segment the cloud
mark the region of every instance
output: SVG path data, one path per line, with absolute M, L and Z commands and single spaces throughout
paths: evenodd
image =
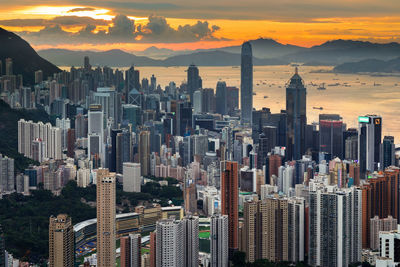
M 211 25 L 206 21 L 199 21 L 192 25 L 188 24 L 179 26 L 175 29 L 170 26 L 165 17 L 157 16 L 153 15 L 149 17 L 147 23 L 136 27 L 135 22 L 124 15 L 116 15 L 108 26 L 108 30 L 98 30 L 97 25 L 105 25 L 105 21 L 88 18 L 80 20 L 80 17 L 69 16 L 67 17 L 57 17 L 49 21 L 41 22 L 45 27 L 37 32 L 21 32 L 20 35 L 25 38 L 34 45 L 46 44 L 51 45 L 64 44 L 68 39 L 68 43 L 80 44 L 85 43 L 90 43 L 94 44 L 99 43 L 151 43 L 155 42 L 174 43 L 179 43 L 186 42 L 228 40 L 215 37 L 214 33 L 221 29 L 216 25 Z M 65 31 L 61 26 L 71 26 L 74 25 L 81 25 L 82 29 L 75 33 Z M 87 25 L 82 23 L 87 21 Z
M 211 28 L 207 21 L 197 21 L 197 23 L 193 25 L 185 24 L 187 25 L 181 25 L 176 29 L 172 28 L 167 22 L 167 20 L 163 17 L 152 15 L 148 18 L 149 22 L 143 27 L 138 27 L 137 35 L 141 37 L 141 41 L 146 42 L 190 42 L 202 40 L 222 40 L 215 37 L 214 33 L 220 29 L 218 25 L 211 25 Z
M 53 25 L 68 26 L 84 26 L 89 24 L 102 25 L 104 26 L 109 24 L 109 22 L 105 20 L 98 19 L 94 19 L 90 17 L 66 16 L 58 16 L 51 19 L 20 19 L 4 20 L 0 20 L 0 25 L 5 26 L 30 27 L 28 26 L 49 26 Z
M 84 7 L 82 8 L 75 8 L 68 11 L 68 13 L 78 12 L 87 11 L 93 11 L 96 9 L 89 7 Z

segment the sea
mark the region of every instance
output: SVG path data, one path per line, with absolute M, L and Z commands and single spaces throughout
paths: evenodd
M 299 66 L 298 71 L 307 89 L 307 124 L 318 122 L 319 114 L 340 114 L 348 127 L 358 127 L 358 116 L 373 114 L 382 116 L 383 135 L 394 135 L 396 144 L 400 144 L 400 74 L 338 74 L 332 72 L 333 66 Z M 281 66 L 255 66 L 253 77 L 253 108 L 258 109 L 265 107 L 270 108 L 271 112 L 276 113 L 285 108 L 285 86 L 295 72 L 295 67 L 291 64 Z M 236 66 L 212 67 L 205 67 L 199 66 L 199 73 L 203 82 L 203 88 L 216 88 L 217 81 L 225 81 L 228 86 L 235 86 L 240 88 L 240 67 Z M 187 79 L 186 67 L 134 67 L 140 71 L 140 79 L 149 78 L 154 74 L 159 85 L 163 88 L 173 81 L 178 86 Z M 325 90 L 317 90 L 321 87 L 325 87 Z M 61 69 L 70 69 L 65 67 Z M 123 70 L 128 68 L 119 68 Z

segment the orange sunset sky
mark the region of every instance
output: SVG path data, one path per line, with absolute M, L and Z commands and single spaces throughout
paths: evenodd
M 271 38 L 283 43 L 310 47 L 334 39 L 350 39 L 386 43 L 400 40 L 400 0 L 394 0 L 280 0 L 249 0 L 245 1 L 227 0 L 212 0 L 195 1 L 171 0 L 160 2 L 149 1 L 99 0 L 75 0 L 57 1 L 40 0 L 36 1 L 8 0 L 0 0 L 0 27 L 17 33 L 30 42 L 36 49 L 59 48 L 86 50 L 107 50 L 115 48 L 131 51 L 143 50 L 151 46 L 176 50 L 210 48 L 241 44 L 245 40 L 261 38 Z

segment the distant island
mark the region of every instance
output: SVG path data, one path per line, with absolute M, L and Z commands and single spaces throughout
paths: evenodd
M 356 62 L 350 62 L 341 64 L 337 66 L 333 70 L 333 72 L 340 73 L 400 73 L 400 57 L 394 59 L 385 61 L 386 60 L 373 59 L 369 59 L 363 60 Z

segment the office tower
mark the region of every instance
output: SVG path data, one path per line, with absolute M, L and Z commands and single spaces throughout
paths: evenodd
M 89 58 L 90 57 L 86 56 L 84 58 L 84 68 L 85 72 L 90 72 L 91 68 L 90 61 L 89 62 Z
M 183 266 L 188 267 L 197 267 L 199 264 L 199 218 L 194 216 L 189 215 L 182 219 L 183 224 L 184 248 L 183 256 L 184 254 L 184 262 Z
M 229 262 L 228 257 L 229 259 L 228 243 L 229 237 L 228 223 L 229 225 L 228 219 L 229 220 L 227 215 L 215 214 L 211 216 L 210 231 L 210 243 L 211 263 L 211 267 L 227 267 Z
M 171 219 L 164 219 L 157 222 L 156 229 L 156 267 L 170 267 L 174 266 L 179 267 L 184 267 L 184 255 L 185 247 L 184 249 L 183 226 L 183 222 L 179 220 Z
M 239 107 L 239 89 L 236 87 L 226 87 L 227 93 L 227 110 L 228 114 L 233 115 L 234 115 L 236 109 L 237 110 Z
M 378 250 L 379 248 L 379 232 L 382 231 L 389 231 L 396 230 L 397 228 L 397 219 L 396 219 L 391 216 L 386 217 L 388 218 L 384 218 L 380 219 L 378 216 L 374 216 L 374 217 L 370 219 L 370 249 L 373 250 Z
M 349 170 L 348 177 L 353 179 L 353 183 L 355 186 L 359 186 L 360 184 L 360 167 L 358 163 L 350 163 L 349 166 Z
M 150 88 L 149 92 L 150 91 L 149 93 L 151 93 L 155 91 L 157 86 L 156 77 L 154 75 L 153 73 L 150 79 L 150 86 L 149 90 Z
M 185 136 L 185 135 L 191 127 L 192 125 L 192 110 L 191 103 L 186 101 L 178 101 L 176 107 L 176 115 L 175 119 L 176 123 L 176 130 L 173 135 Z
M 366 182 L 362 187 L 363 207 L 363 215 L 362 219 L 363 227 L 362 238 L 363 244 L 363 248 L 370 248 L 370 219 L 376 215 L 382 218 L 386 218 L 390 215 L 397 219 L 399 222 L 399 196 L 400 170 L 396 167 L 391 167 L 386 169 L 383 174 L 370 174 Z
M 140 90 L 140 76 L 139 71 L 134 69 L 134 66 L 132 66 L 127 70 L 125 72 L 125 91 L 126 97 L 130 91 L 134 89 L 139 90 Z
M 224 115 L 228 114 L 228 100 L 227 87 L 225 82 L 223 81 L 218 81 L 216 87 L 216 112 L 222 115 Z
M 141 235 L 139 234 L 130 234 L 127 236 L 121 237 L 120 240 L 120 266 L 123 267 L 134 267 L 138 266 L 139 267 L 141 266 Z
M 378 255 L 382 258 L 386 258 L 392 260 L 395 264 L 392 265 L 395 266 L 399 264 L 400 262 L 400 226 L 398 226 L 396 230 L 390 231 L 380 232 L 379 235 L 379 245 L 380 243 L 379 250 L 380 254 Z
M 348 160 L 357 160 L 358 158 L 358 132 L 357 135 L 347 137 L 345 140 L 345 156 L 344 158 Z
M 14 159 L 6 157 L 1 154 L 0 155 L 0 193 L 3 192 L 10 192 L 14 191 L 15 187 L 14 176 Z
M 241 90 L 240 88 L 241 96 L 241 123 L 251 124 L 252 120 L 253 100 L 253 73 L 252 52 L 252 48 L 250 42 L 246 42 L 242 44 L 241 53 Z
M 195 114 L 199 114 L 203 112 L 202 107 L 203 109 L 202 98 L 202 91 L 200 90 L 196 90 L 193 95 L 193 113 Z
M 5 239 L 3 231 L 1 225 L 0 226 L 0 267 L 8 267 L 8 265 L 6 265 L 5 241 Z M 1 66 L 1 62 L 0 60 L 0 64 Z M 0 74 L 1 76 L 1 72 Z
M 77 114 L 75 118 L 75 134 L 77 139 L 85 137 L 87 137 L 88 131 L 88 118 L 81 114 Z
M 117 135 L 123 131 L 120 129 L 111 129 L 111 160 L 109 166 L 109 170 L 112 172 L 116 172 L 117 166 Z
M 43 71 L 41 70 L 37 70 L 39 71 L 35 71 L 35 84 L 38 84 L 42 82 L 43 80 Z
M 239 194 L 238 189 L 238 163 L 231 161 L 222 161 L 220 169 L 221 171 L 221 213 L 224 215 L 228 215 L 229 221 L 229 256 L 232 257 L 234 252 L 238 250 L 238 198 Z
M 381 155 L 382 159 L 380 161 L 382 165 L 381 167 L 383 170 L 390 166 L 394 166 L 395 164 L 395 148 L 394 137 L 392 136 L 385 136 L 382 143 Z
M 107 120 L 111 117 L 113 121 L 113 125 L 115 128 L 120 121 L 121 111 L 120 112 L 121 106 L 121 98 L 120 93 L 116 92 L 114 88 L 106 87 L 98 87 L 96 92 L 93 93 L 93 96 L 94 100 L 93 104 L 96 104 L 101 105 L 103 114 L 106 121 Z
M 140 163 L 141 173 L 142 176 L 146 176 L 149 174 L 150 170 L 150 143 L 150 132 L 148 131 L 141 131 L 139 135 L 139 159 Z
M 202 83 L 201 79 L 199 75 L 199 71 L 197 67 L 194 65 L 192 64 L 188 67 L 187 72 L 187 91 L 190 97 L 190 100 L 193 104 L 193 96 L 194 92 L 202 87 Z
M 343 122 L 342 118 L 338 115 L 334 114 L 319 114 L 319 151 L 322 152 L 330 153 L 332 157 L 338 157 L 343 160 Z
M 290 80 L 286 86 L 286 101 L 287 123 L 287 159 L 292 159 L 297 160 L 301 158 L 305 151 L 305 129 L 307 124 L 306 111 L 306 89 L 304 83 L 302 79 L 299 75 L 296 66 L 295 73 Z
M 214 93 L 214 90 L 211 88 L 206 88 L 202 89 L 202 111 L 206 113 L 214 113 L 216 109 L 216 101 Z
M 116 256 L 116 227 L 115 223 L 116 209 L 116 178 L 115 173 L 111 173 L 108 169 L 101 168 L 97 170 L 97 194 L 96 204 L 97 210 L 97 266 L 104 267 L 115 266 Z
M 6 76 L 14 75 L 13 74 L 13 60 L 10 58 L 6 58 L 5 61 L 5 68 L 6 74 L 5 72 Z
M 73 227 L 71 219 L 68 215 L 64 214 L 60 214 L 56 217 L 52 216 L 51 215 L 49 223 L 49 267 L 74 267 L 74 234 Z
M 123 191 L 128 192 L 140 192 L 141 190 L 141 165 L 138 163 L 125 162 L 124 164 L 123 162 Z
M 88 113 L 88 134 L 94 134 L 92 133 L 98 134 L 102 139 L 104 135 L 103 131 L 104 127 L 104 116 L 102 110 L 102 106 L 100 105 L 90 105 Z
M 380 164 L 380 152 L 382 133 L 382 117 L 375 115 L 366 115 L 358 118 L 359 125 L 358 146 L 358 160 L 360 164 L 361 172 L 363 176 L 368 172 L 372 172 L 378 169 Z
M 353 262 L 359 262 L 361 259 L 361 252 L 362 248 L 361 244 L 362 214 L 364 212 L 362 206 L 362 193 L 360 189 L 354 187 L 338 190 L 328 191 L 325 186 L 320 188 L 314 188 L 316 191 L 310 191 L 309 222 L 310 222 L 309 233 L 309 255 L 308 264 L 312 266 L 347 266 Z
M 101 136 L 96 133 L 92 133 L 94 134 L 88 134 L 88 156 L 90 160 L 92 157 L 97 155 L 97 157 L 100 156 L 102 148 L 102 140 Z
M 122 124 L 125 125 L 132 124 L 132 131 L 136 131 L 137 126 L 141 125 L 142 123 L 142 111 L 140 107 L 136 105 L 129 104 L 126 104 L 122 105 Z

